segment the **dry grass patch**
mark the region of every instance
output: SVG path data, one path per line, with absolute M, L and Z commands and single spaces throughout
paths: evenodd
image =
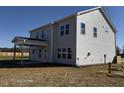
M 92 87 L 99 86 L 124 86 L 124 78 L 120 77 L 109 77 L 107 76 L 107 72 L 108 66 L 106 65 L 98 65 L 98 66 L 80 67 L 81 68 L 69 67 L 48 67 L 26 68 L 0 68 L 0 86 L 16 86 L 14 87 L 20 86 L 25 87 L 27 86 L 32 87 L 43 86 L 41 87 L 52 86 L 56 87 L 63 86 L 61 87 L 72 86 L 78 87 L 89 86 L 94 86 Z M 115 67 L 119 67 L 123 65 L 120 65 L 114 64 L 111 66 Z M 99 71 L 104 72 L 105 70 L 105 73 L 98 73 Z

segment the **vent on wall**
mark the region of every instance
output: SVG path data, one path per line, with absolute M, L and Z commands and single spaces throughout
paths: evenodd
M 91 55 L 91 53 L 89 51 L 87 54 L 87 57 Z

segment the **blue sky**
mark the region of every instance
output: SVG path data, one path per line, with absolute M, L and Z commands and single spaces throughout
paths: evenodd
M 67 7 L 0 7 L 0 47 L 13 47 L 13 44 L 11 42 L 14 36 L 29 36 L 29 31 L 32 29 L 42 25 L 53 21 L 76 12 L 88 9 L 93 8 L 92 6 L 81 6 L 75 7 L 77 6 L 70 7 L 71 6 Z M 107 13 L 116 27 L 118 31 L 117 34 L 117 45 L 121 48 L 124 43 L 124 30 L 123 32 L 124 24 L 124 7 L 110 7 L 106 6 L 105 8 Z

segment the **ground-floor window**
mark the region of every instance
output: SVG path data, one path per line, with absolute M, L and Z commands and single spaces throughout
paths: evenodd
M 45 54 L 47 51 L 45 48 L 44 50 Z
M 72 52 L 71 48 L 68 48 L 68 53 L 71 53 Z
M 32 49 L 32 54 L 35 54 L 35 49 Z
M 68 59 L 71 59 L 72 58 L 72 54 L 68 54 Z
M 65 59 L 66 59 L 66 54 L 62 54 L 62 58 Z
M 57 51 L 57 58 L 60 59 L 72 59 L 72 49 L 70 48 L 58 48 Z
M 39 53 L 38 56 L 41 57 L 41 53 L 42 51 L 43 50 L 39 49 Z
M 58 58 L 61 58 L 61 54 L 58 53 Z
M 64 48 L 63 47 L 62 52 L 66 52 L 66 48 Z
M 61 52 L 61 48 L 58 48 L 58 52 Z

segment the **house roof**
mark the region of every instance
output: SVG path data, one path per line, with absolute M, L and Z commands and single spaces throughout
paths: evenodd
M 107 22 L 110 26 L 113 31 L 116 32 L 117 32 L 117 29 L 116 28 L 107 14 L 104 8 L 100 6 L 101 7 L 97 7 L 90 9 L 86 10 L 75 13 L 74 13 L 71 15 L 67 16 L 63 18 L 50 23 L 39 27 L 30 31 L 30 32 L 35 31 L 38 29 L 39 29 L 45 26 L 51 25 L 58 22 L 62 21 L 71 17 L 80 15 L 91 12 L 97 10 L 99 10 Z
M 43 40 L 31 38 L 23 37 L 18 36 L 14 37 L 14 39 L 12 41 L 12 43 L 16 44 L 14 45 L 19 45 L 32 46 L 48 46 L 48 42 L 45 40 Z
M 13 38 L 12 42 L 13 42 L 17 39 L 21 39 L 30 40 L 42 41 L 46 41 L 47 40 L 43 40 L 34 38 L 23 37 L 17 36 Z

